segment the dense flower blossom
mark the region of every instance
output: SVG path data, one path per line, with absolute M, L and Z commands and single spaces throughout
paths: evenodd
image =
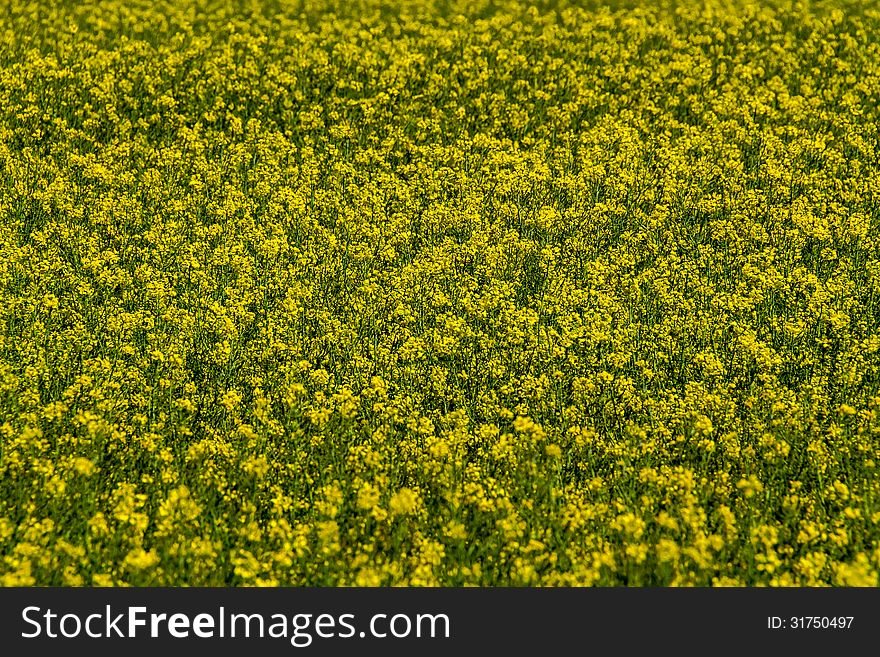
M 386 0 L 102 0 L 94 2 L 8 0 L 0 27 L 0 585 L 878 585 L 880 549 L 880 12 L 857 1 L 711 0 L 646 1 Z

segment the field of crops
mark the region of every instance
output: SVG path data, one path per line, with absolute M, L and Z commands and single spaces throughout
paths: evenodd
M 641 2 L 462 0 L 105 0 L 97 2 L 7 0 L 0 9 L 0 585 L 878 585 L 880 545 L 880 13 L 862 1 L 645 0 Z

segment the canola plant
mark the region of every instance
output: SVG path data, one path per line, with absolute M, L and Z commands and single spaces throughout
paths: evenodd
M 536 1 L 496 0 L 102 0 L 94 2 L 7 0 L 0 11 L 0 585 L 541 585 L 877 585 L 880 555 L 880 10 L 871 2 L 759 0 Z

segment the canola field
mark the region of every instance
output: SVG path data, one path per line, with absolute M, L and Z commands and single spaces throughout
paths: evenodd
M 5 0 L 0 8 L 0 585 L 329 585 L 876 586 L 880 557 L 880 15 L 875 2 L 759 0 L 536 1 L 496 0 L 103 0 L 94 2 Z

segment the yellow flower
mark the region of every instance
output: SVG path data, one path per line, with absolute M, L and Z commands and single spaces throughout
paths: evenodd
M 409 488 L 403 487 L 390 497 L 388 507 L 392 515 L 405 515 L 413 513 L 416 509 L 419 503 L 419 498 L 416 492 Z

